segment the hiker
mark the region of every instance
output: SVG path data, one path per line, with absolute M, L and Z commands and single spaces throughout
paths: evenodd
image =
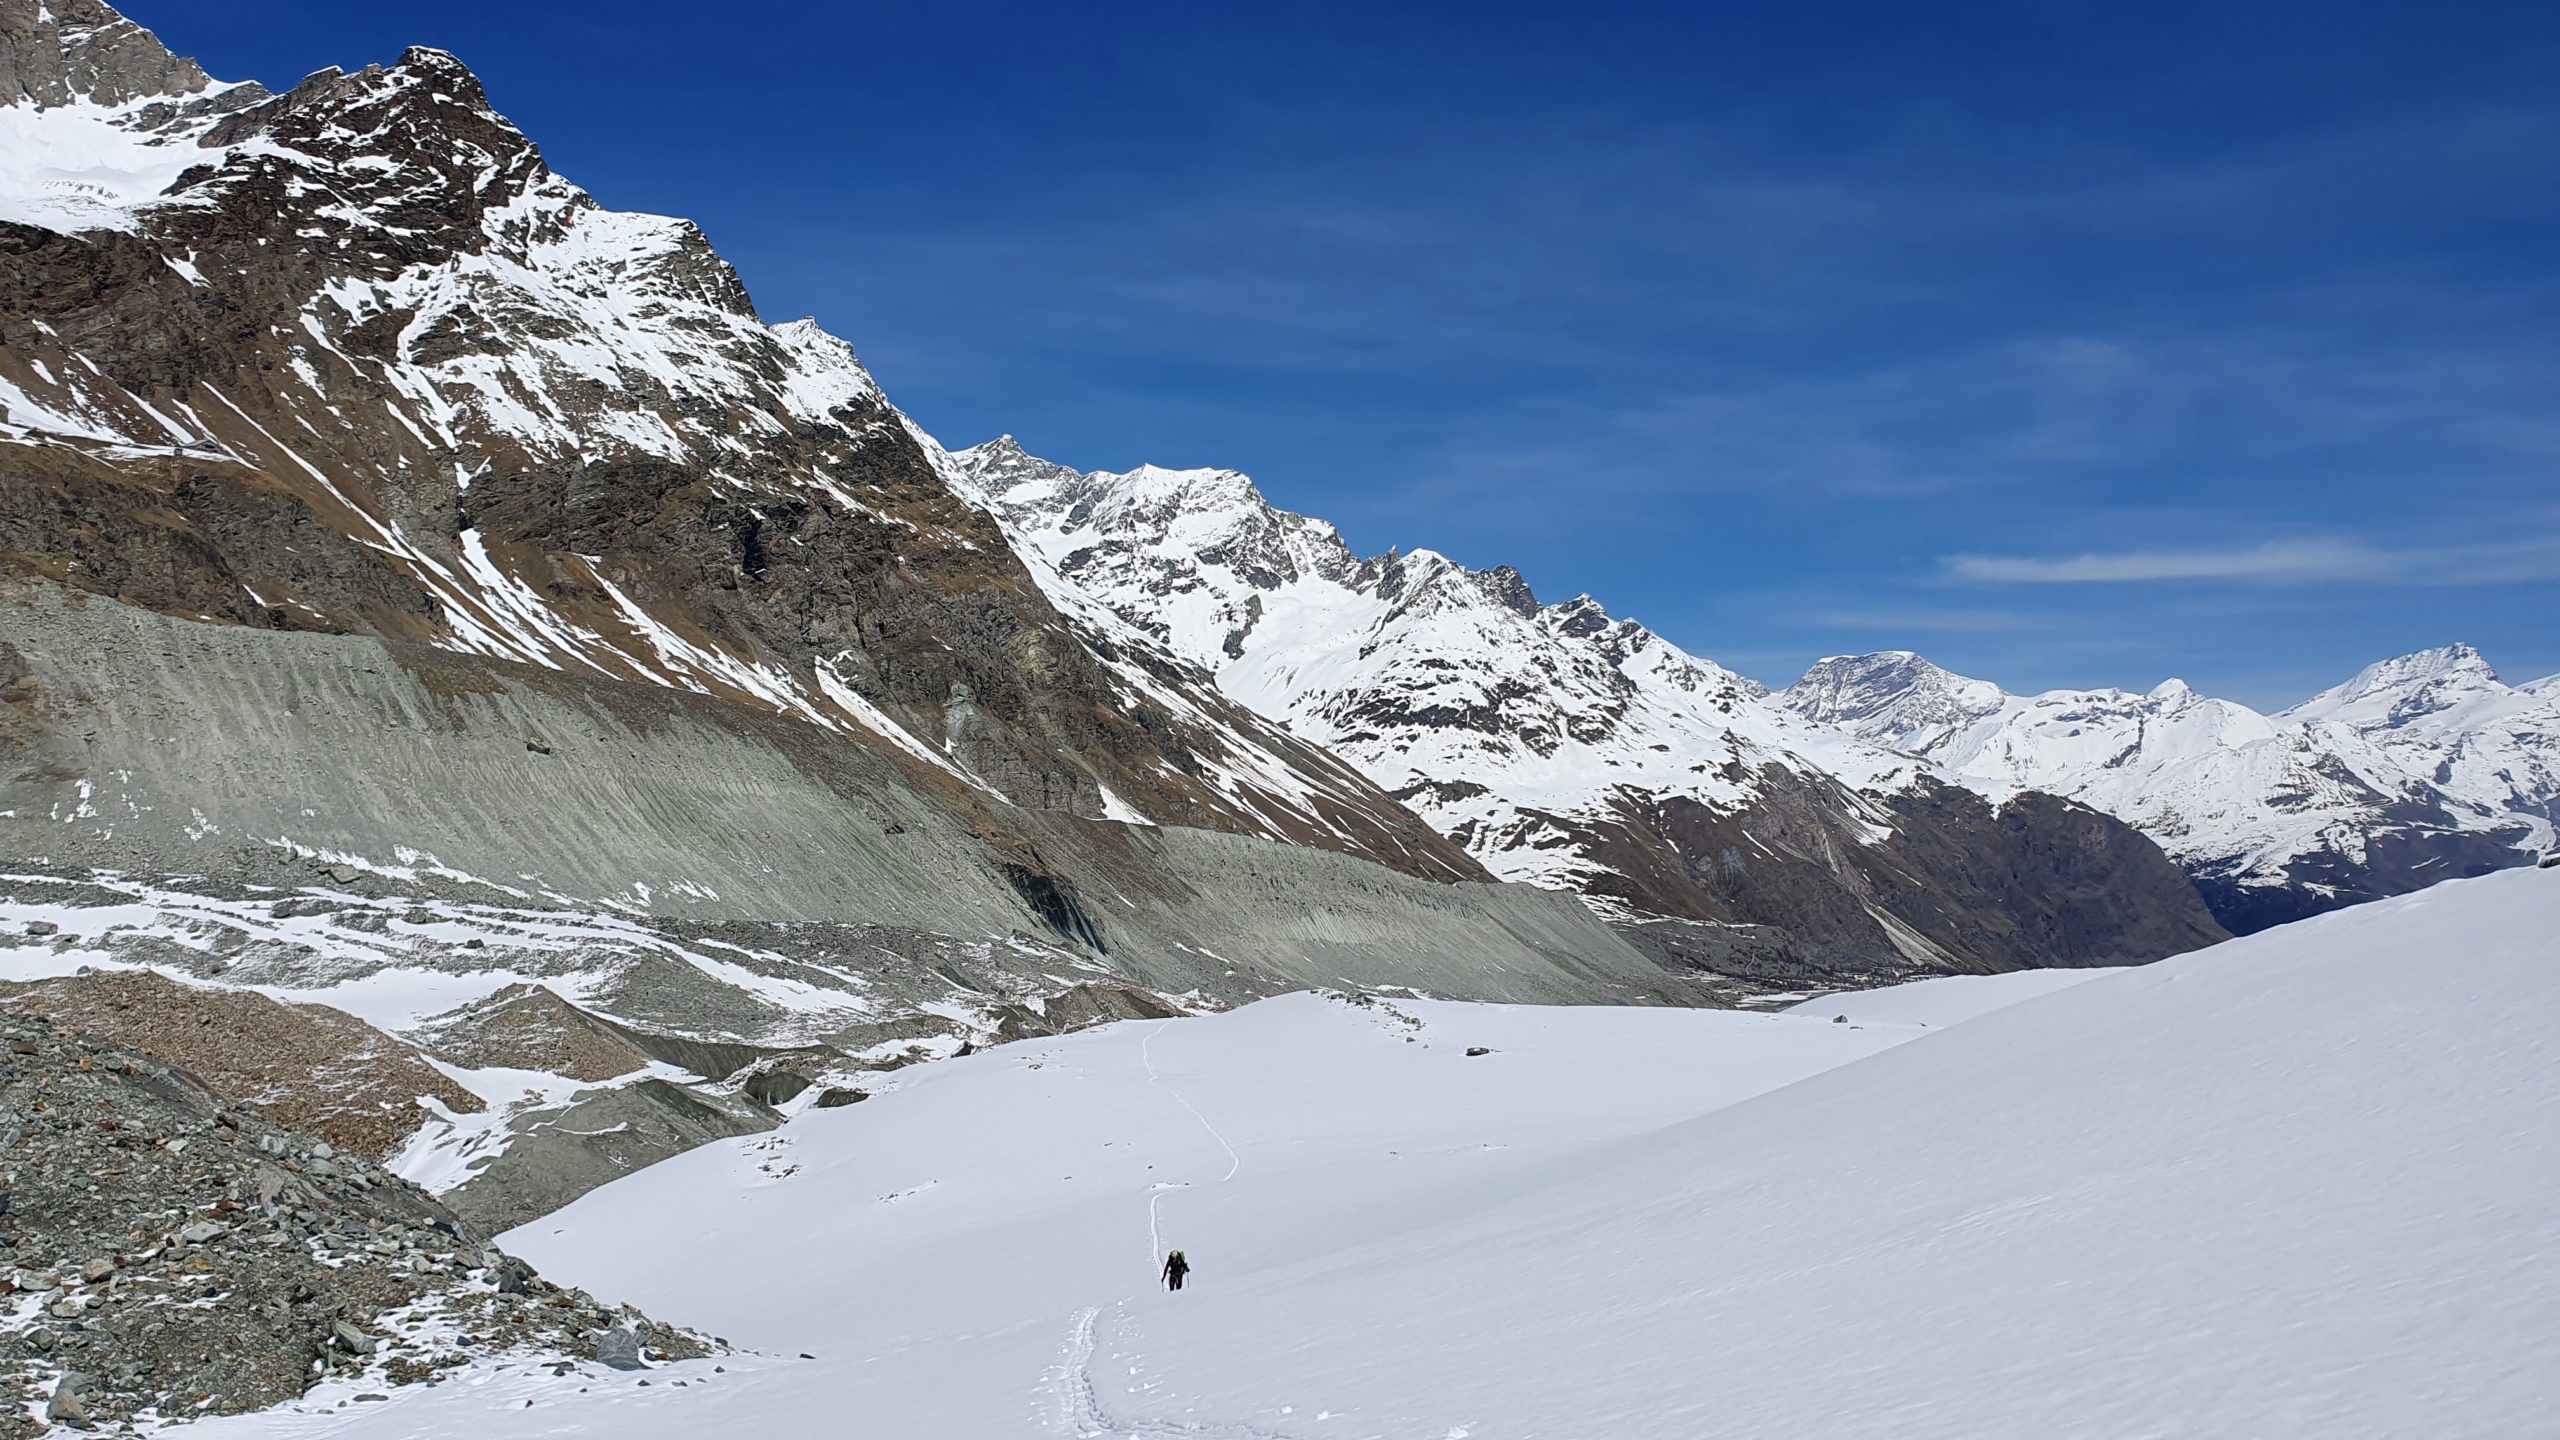
M 1170 1253 L 1163 1267 L 1162 1277 L 1170 1290 L 1179 1291 L 1182 1287 L 1190 1266 L 1183 1252 L 1177 1249 Z

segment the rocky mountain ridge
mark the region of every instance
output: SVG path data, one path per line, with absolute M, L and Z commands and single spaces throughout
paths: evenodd
M 986 503 L 1063 609 L 1098 603 L 1214 676 L 1227 695 L 1350 760 L 1499 876 L 1581 892 L 1648 946 L 1729 968 L 1765 962 L 1868 971 L 2130 961 L 2202 944 L 2221 934 L 2167 864 L 2107 818 L 2054 801 L 1996 811 L 1910 756 L 1870 744 L 1771 704 L 1763 686 L 1688 653 L 1587 596 L 1543 606 L 1515 570 L 1473 571 L 1429 550 L 1357 558 L 1330 524 L 1275 509 L 1243 474 L 1213 469 L 1081 473 L 1028 455 L 1009 437 L 940 458 L 953 487 Z
M 1205 674 L 1099 606 L 1061 612 L 841 341 L 805 321 L 771 326 L 690 222 L 610 211 L 555 173 L 455 56 L 431 48 L 277 89 L 215 81 L 97 0 L 0 0 L 0 853 L 0 966 L 15 980 L 137 970 L 343 1010 L 441 1072 L 380 1116 L 395 1168 L 475 1215 L 509 1224 L 686 1146 L 754 1130 L 905 1063 L 1004 1039 L 1318 985 L 1403 986 L 1490 999 L 1675 1003 L 1716 997 L 1618 939 L 1569 897 L 1503 884 L 1354 769 L 1221 695 Z M 357 1075 L 354 1049 L 314 1070 Z
M 952 500 L 849 347 L 806 322 L 765 326 L 735 275 L 691 222 L 608 211 L 555 173 L 452 55 L 414 47 L 391 66 L 317 73 L 283 94 L 209 83 L 192 66 L 143 58 L 149 37 L 101 6 L 10 0 L 11 63 L 28 98 L 0 110 L 31 162 L 0 186 L 0 273 L 0 439 L 16 443 L 0 541 L 14 569 L 167 613 L 259 627 L 373 635 L 580 674 L 689 690 L 796 717 L 940 771 L 942 780 L 1031 808 L 1213 828 L 1345 850 L 1430 876 L 1481 878 L 1461 855 L 1337 763 L 1263 724 L 1133 636 L 1058 616 L 975 511 Z
M 2153 837 L 2187 870 L 2227 926 L 2246 931 L 2349 903 L 2526 862 L 2551 845 L 2560 808 L 2560 700 L 2548 680 L 2509 687 L 2470 646 L 2453 645 L 2379 662 L 2309 701 L 2270 716 L 2170 680 L 2144 694 L 2105 689 L 2016 696 L 1901 651 L 1825 659 L 1776 700 L 1799 716 L 1931 762 L 1955 781 L 1998 801 L 2029 790 L 2065 795 L 2116 816 Z

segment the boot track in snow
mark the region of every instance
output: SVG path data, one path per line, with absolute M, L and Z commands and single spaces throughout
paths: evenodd
M 1079 1311 L 1070 1326 L 1061 1361 L 1051 1374 L 1059 1428 L 1083 1440 L 1206 1440 L 1294 1440 L 1285 1434 L 1247 1423 L 1204 1421 L 1130 1420 L 1114 1419 L 1103 1407 L 1091 1373 L 1098 1308 Z
M 1291 1440 L 1280 1433 L 1248 1424 L 1114 1419 L 1104 1410 L 1091 1371 L 1098 1307 L 1087 1307 L 1072 1319 L 1060 1361 L 1051 1371 L 1051 1388 L 1060 1430 L 1081 1437 L 1201 1437 L 1205 1440 Z M 1152 1041 L 1170 1022 L 1162 1021 L 1141 1038 L 1140 1057 L 1149 1084 L 1179 1103 L 1227 1154 L 1230 1168 L 1214 1184 L 1232 1181 L 1242 1168 L 1240 1155 L 1217 1127 L 1176 1089 L 1164 1083 L 1151 1058 Z M 1166 1191 L 1190 1188 L 1190 1181 L 1159 1181 L 1150 1190 L 1147 1205 L 1149 1265 L 1159 1264 L 1164 1253 L 1159 1206 Z

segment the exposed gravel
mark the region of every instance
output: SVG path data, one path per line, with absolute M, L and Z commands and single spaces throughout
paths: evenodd
M 22 984 L 0 984 L 0 999 L 27 1013 L 46 1015 L 59 1025 L 85 1030 L 183 1067 L 221 1094 L 255 1100 L 263 1114 L 279 1125 L 311 1132 L 335 1146 L 378 1160 L 394 1152 L 424 1117 L 416 1098 L 429 1095 L 457 1113 L 483 1110 L 485 1102 L 429 1064 L 416 1048 L 330 1006 L 284 1003 L 251 991 L 184 985 L 148 971 L 107 971 Z
M 150 1420 L 258 1409 L 297 1397 L 322 1375 L 356 1376 L 386 1386 L 425 1382 L 476 1357 L 514 1350 L 569 1362 L 593 1359 L 603 1336 L 628 1330 L 644 1355 L 679 1357 L 708 1353 L 713 1343 L 544 1281 L 482 1241 L 431 1196 L 357 1155 L 233 1105 L 188 1073 L 114 1042 L 14 1010 L 0 1014 L 0 1437 L 41 1433 L 48 1411 L 60 1423 L 116 1430 Z

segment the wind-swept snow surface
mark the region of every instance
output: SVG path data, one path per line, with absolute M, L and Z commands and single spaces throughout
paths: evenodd
M 657 1166 L 508 1238 L 559 1280 L 593 1286 L 788 1358 L 669 1366 L 648 1377 L 502 1372 L 326 1416 L 250 1420 L 262 1435 L 782 1434 L 1385 1437 L 2512 1435 L 2547 1433 L 2559 1401 L 2559 1190 L 2551 1145 L 2560 1094 L 2560 874 L 2519 870 L 2361 907 L 2031 999 L 1931 1029 L 1794 1016 L 1276 1000 L 1213 1019 L 1125 1025 L 913 1071 L 904 1090 Z M 1151 1285 L 1160 1246 L 1182 1246 L 1198 1268 L 1180 1296 Z

